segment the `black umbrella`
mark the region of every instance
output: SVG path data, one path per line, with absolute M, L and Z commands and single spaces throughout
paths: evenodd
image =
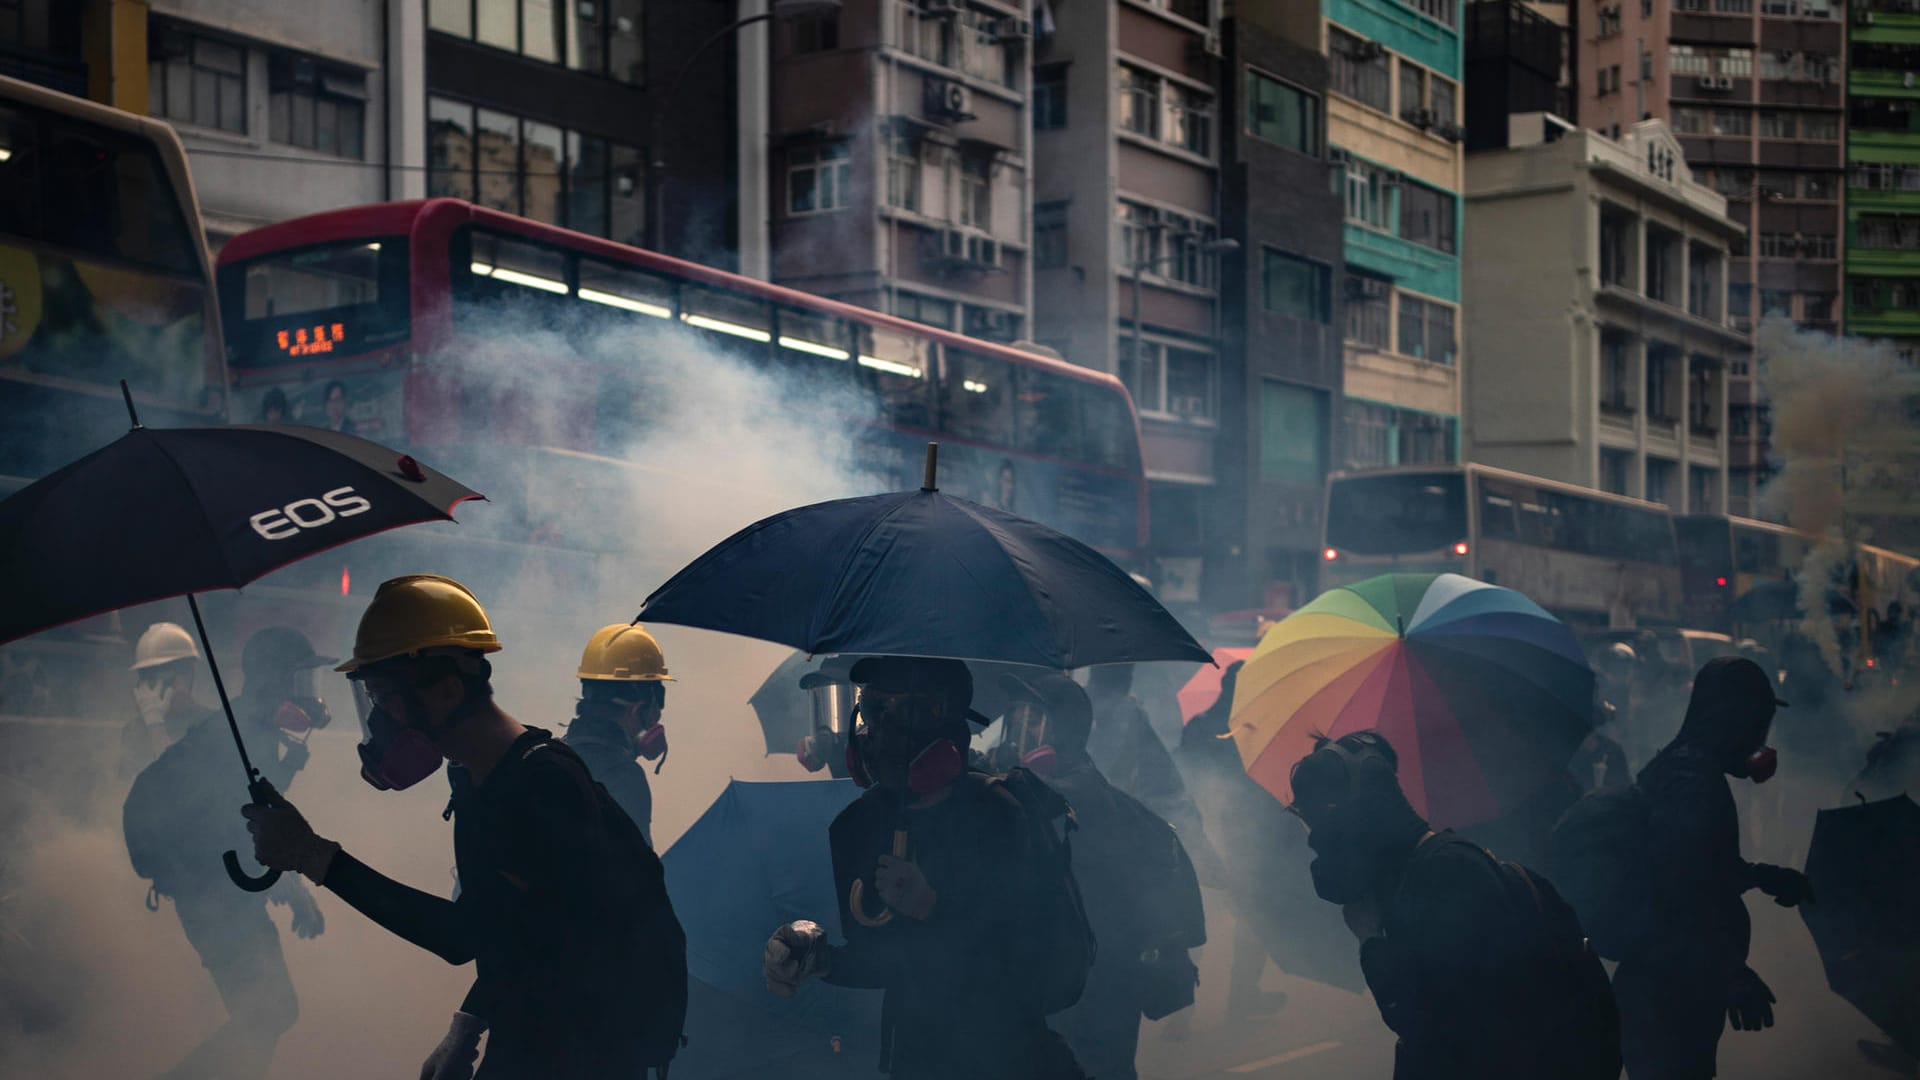
M 155 430 L 141 426 L 123 382 L 133 428 L 119 440 L 0 500 L 0 644 L 104 612 L 186 594 L 255 802 L 271 801 L 277 794 L 252 765 L 237 727 L 196 600 L 195 592 L 239 588 L 289 563 L 375 533 L 424 521 L 449 520 L 457 503 L 483 496 L 397 452 L 355 436 L 300 426 L 244 426 Z M 247 878 L 232 851 L 225 855 L 229 876 L 252 892 L 270 887 L 278 872 Z
M 1151 594 L 1111 561 L 1085 544 L 1030 520 L 938 492 L 934 482 L 935 446 L 929 446 L 926 484 L 918 491 L 831 501 L 790 510 L 748 526 L 695 560 L 647 598 L 639 620 L 697 627 L 779 642 L 812 654 L 909 655 L 995 661 L 1065 670 L 1093 665 L 1158 660 L 1212 661 L 1210 655 Z
M 1819 812 L 1806 868 L 1816 899 L 1799 908 L 1818 948 L 1831 988 L 1878 1026 L 1907 1053 L 1920 1057 L 1920 808 L 1906 794 L 1887 799 Z

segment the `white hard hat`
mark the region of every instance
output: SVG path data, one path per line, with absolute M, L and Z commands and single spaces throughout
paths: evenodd
M 200 654 L 191 635 L 180 625 L 169 622 L 159 622 L 150 626 L 141 636 L 136 647 L 136 657 L 130 669 L 136 671 L 182 660 L 199 658 Z

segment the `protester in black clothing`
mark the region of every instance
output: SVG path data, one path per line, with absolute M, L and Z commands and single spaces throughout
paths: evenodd
M 123 830 L 135 872 L 151 882 L 147 905 L 156 910 L 169 899 L 186 935 L 212 977 L 229 1019 L 166 1075 L 173 1077 L 264 1077 L 279 1038 L 296 1023 L 299 1008 L 276 927 L 267 910 L 267 903 L 291 907 L 293 932 L 306 939 L 322 933 L 325 921 L 312 895 L 298 879 L 285 879 L 265 894 L 242 892 L 231 885 L 219 861 L 222 850 L 244 848 L 245 837 L 232 814 L 236 759 L 224 716 L 196 708 L 192 725 L 136 776 L 123 809 Z M 296 631 L 279 626 L 256 633 L 243 650 L 244 691 L 231 705 L 263 777 L 284 792 L 309 759 L 301 740 L 326 710 L 316 697 L 306 696 L 295 706 L 288 673 L 324 663 Z M 171 728 L 180 706 L 169 705 L 166 727 Z M 148 632 L 164 643 L 166 623 Z M 186 700 L 176 689 L 172 701 Z
M 1206 881 L 1218 878 L 1218 860 L 1204 838 L 1203 822 L 1165 744 L 1160 741 L 1143 706 L 1132 695 L 1133 665 L 1103 665 L 1090 669 L 1087 691 L 1093 709 L 1093 728 L 1086 751 L 1103 776 L 1115 787 L 1134 798 L 1176 827 Z
M 1397 779 L 1397 756 L 1383 737 L 1362 731 L 1320 745 L 1297 765 L 1292 778 L 1294 809 L 1309 826 L 1313 884 L 1322 899 L 1341 905 L 1349 927 L 1361 941 L 1361 965 L 1384 1020 L 1397 1036 L 1395 1080 L 1462 1080 L 1498 1077 L 1612 1078 L 1618 1074 L 1618 1028 L 1600 961 L 1586 950 L 1575 918 L 1546 882 L 1447 832 L 1435 833 L 1408 803 Z
M 451 902 L 386 878 L 313 831 L 291 803 L 245 808 L 257 859 L 274 869 L 299 871 L 392 932 L 456 965 L 475 961 L 477 977 L 448 1030 L 419 1073 L 426 1080 L 465 1080 L 473 1071 L 482 1032 L 489 1040 L 477 1075 L 487 1080 L 636 1078 L 670 1061 L 682 1031 L 686 997 L 685 940 L 667 899 L 661 867 L 635 826 L 588 773 L 578 756 L 543 730 L 522 725 L 493 702 L 487 654 L 501 648 L 484 612 L 466 588 L 448 579 L 422 574 L 383 583 L 360 623 L 353 658 L 341 668 L 361 683 L 372 706 L 362 753 L 363 777 L 380 790 L 404 789 L 424 779 L 449 758 L 459 895 Z
M 1134 1080 L 1139 1027 L 1143 1012 L 1161 1018 L 1191 1003 L 1197 973 L 1186 951 L 1204 944 L 1205 930 L 1198 883 L 1174 829 L 1144 806 L 1109 784 L 1085 752 L 1092 722 L 1090 702 L 1080 685 L 1067 676 L 1048 672 L 1027 676 L 1004 676 L 1003 685 L 1011 703 L 1004 720 L 1008 746 L 1072 805 L 1077 825 L 1070 853 L 1099 949 L 1081 1001 L 1053 1019 L 1053 1027 L 1067 1038 L 1077 1060 L 1097 1080 Z
M 872 786 L 832 823 L 829 840 L 846 944 L 831 946 L 819 924 L 803 920 L 782 926 L 766 944 L 765 973 L 770 989 L 787 997 L 813 977 L 844 987 L 884 990 L 881 1068 L 896 1080 L 1078 1080 L 1082 1074 L 1065 1042 L 1046 1026 L 1042 989 L 1047 927 L 1037 913 L 1046 872 L 1025 807 L 1004 785 L 966 767 L 970 722 L 984 721 L 971 711 L 972 676 L 960 661 L 880 656 L 854 664 L 850 678 L 860 688 L 854 746 L 855 780 Z
M 620 623 L 601 628 L 586 645 L 577 674 L 581 681 L 581 697 L 565 740 L 651 844 L 652 798 L 646 770 L 638 764 L 639 757 L 663 762 L 667 749 L 666 733 L 660 722 L 665 702 L 665 682 L 673 681 L 657 641 L 640 626 Z
M 1751 927 L 1743 893 L 1757 886 L 1783 906 L 1795 906 L 1810 897 L 1806 877 L 1793 869 L 1745 862 L 1740 853 L 1740 825 L 1728 776 L 1764 783 L 1776 770 L 1774 751 L 1765 744 L 1778 701 L 1769 675 L 1747 658 L 1721 657 L 1708 662 L 1698 673 L 1680 733 L 1636 778 L 1648 812 L 1648 869 L 1652 889 L 1650 944 L 1623 959 L 1613 980 L 1622 1015 L 1624 1060 L 1631 1080 L 1701 1080 L 1715 1076 L 1717 1044 L 1728 1022 L 1738 1031 L 1772 1026 L 1774 996 L 1747 963 Z
M 182 627 L 169 621 L 151 624 L 137 642 L 134 664 L 129 667 L 135 679 L 133 690 L 136 713 L 122 729 L 119 769 L 122 782 L 129 782 L 168 746 L 201 721 L 217 715 L 214 711 L 197 704 L 192 697 L 201 654 L 191 635 Z

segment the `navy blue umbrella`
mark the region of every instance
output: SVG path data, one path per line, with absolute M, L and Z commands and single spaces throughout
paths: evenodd
M 1212 657 L 1151 594 L 1111 561 L 1082 542 L 1027 519 L 938 492 L 933 482 L 934 447 L 929 447 L 928 482 L 921 490 L 823 502 L 790 510 L 750 525 L 699 557 L 648 597 L 638 620 L 703 628 L 787 644 L 810 654 L 869 654 L 948 657 L 1066 669 L 1125 662 L 1187 660 L 1209 663 Z
M 850 780 L 761 783 L 731 781 L 716 801 L 662 856 L 668 890 L 687 938 L 690 991 L 688 1047 L 674 1062 L 675 1080 L 713 1076 L 864 1077 L 875 1075 L 880 995 L 811 982 L 793 999 L 780 999 L 765 988 L 762 971 L 763 945 L 776 927 L 800 917 L 819 922 L 834 940 L 841 938 L 828 839 L 830 822 L 861 793 Z

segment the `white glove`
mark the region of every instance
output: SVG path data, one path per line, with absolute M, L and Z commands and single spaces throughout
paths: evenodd
M 456 1012 L 445 1037 L 423 1064 L 419 1076 L 420 1080 L 471 1080 L 478 1059 L 480 1038 L 487 1028 L 487 1022 L 479 1016 L 462 1012 Z
M 802 982 L 825 975 L 829 966 L 831 949 L 826 940 L 826 933 L 820 925 L 808 920 L 798 920 L 779 927 L 770 938 L 763 953 L 763 974 L 769 990 L 780 996 L 790 998 L 796 994 Z
M 150 683 L 136 683 L 133 692 L 136 705 L 143 723 L 152 728 L 163 724 L 176 692 L 175 684 L 156 682 Z

